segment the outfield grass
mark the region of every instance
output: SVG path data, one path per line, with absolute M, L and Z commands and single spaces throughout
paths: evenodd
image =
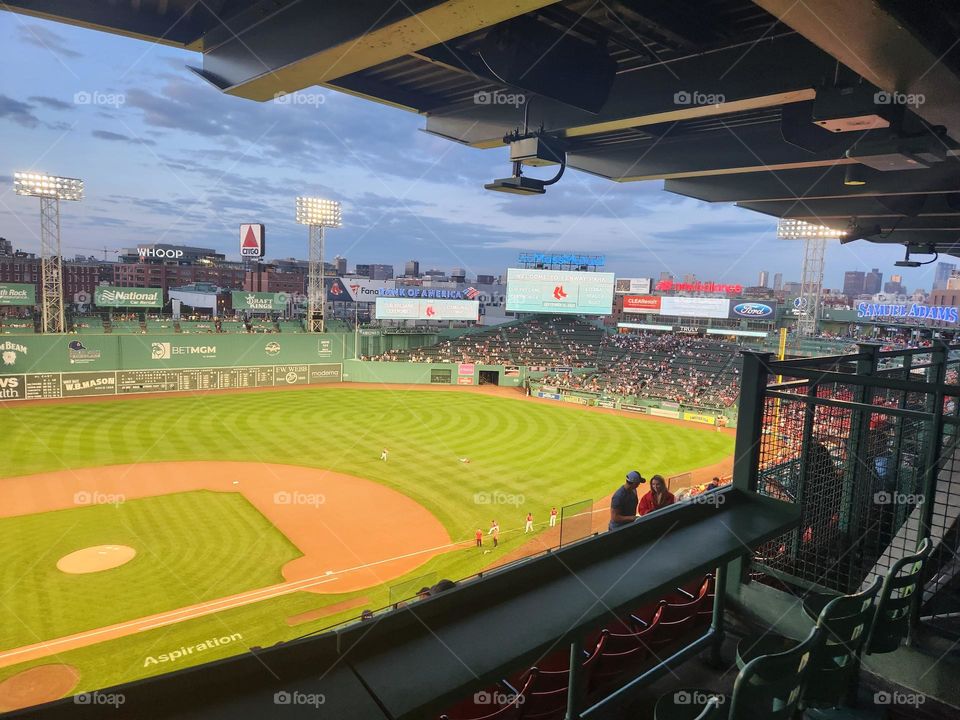
M 240 494 L 194 491 L 129 501 L 115 505 L 96 505 L 0 520 L 0 546 L 14 548 L 0 565 L 0 586 L 5 590 L 0 609 L 0 650 L 18 647 L 282 582 L 281 567 L 302 553 Z M 56 568 L 58 558 L 81 548 L 108 544 L 131 545 L 139 554 L 125 565 L 106 571 L 80 575 L 65 574 Z
M 550 507 L 606 496 L 619 485 L 627 469 L 670 475 L 718 462 L 733 452 L 733 438 L 708 429 L 470 393 L 327 388 L 313 390 L 139 399 L 94 403 L 0 406 L 5 456 L 0 477 L 70 468 L 157 461 L 220 460 L 283 463 L 324 468 L 368 478 L 408 494 L 437 516 L 454 539 L 466 539 L 496 516 L 504 529 L 520 527 L 528 510 L 544 521 Z M 141 577 L 131 603 L 113 608 L 95 607 L 110 573 L 72 577 L 77 592 L 65 592 L 48 566 L 63 554 L 54 537 L 60 531 L 86 545 L 102 537 L 109 515 L 85 514 L 98 508 L 83 508 L 31 517 L 0 520 L 0 546 L 11 549 L 0 576 L 6 591 L 0 604 L 0 627 L 12 627 L 4 613 L 14 613 L 16 634 L 7 647 L 197 601 L 171 595 L 170 584 Z M 368 597 L 373 608 L 388 604 L 386 587 L 329 596 L 298 593 L 56 656 L 81 668 L 83 690 L 183 667 L 143 668 L 143 658 L 153 652 L 235 632 L 243 634 L 243 644 L 221 647 L 194 662 L 238 652 L 251 645 L 268 645 L 357 614 L 356 609 L 292 629 L 283 621 L 290 615 L 356 596 Z M 292 548 L 281 538 L 264 542 L 249 515 L 230 494 L 209 494 L 228 504 L 189 511 L 167 506 L 153 521 L 204 512 L 237 518 L 231 527 L 209 532 L 217 523 L 203 523 L 187 533 L 170 526 L 145 551 L 178 558 L 177 572 L 211 577 L 203 597 L 216 597 L 277 581 Z M 523 542 L 523 535 L 506 535 L 495 555 L 461 549 L 433 559 L 407 577 L 435 571 L 440 577 L 460 578 L 476 571 Z M 228 569 L 216 554 L 196 553 L 197 546 L 228 543 L 249 549 L 246 562 Z M 142 545 L 152 518 L 133 507 L 113 529 L 139 533 L 138 550 Z M 377 459 L 383 446 L 390 448 L 389 463 Z M 29 665 L 0 670 L 0 679 Z M 28 527 L 33 540 L 23 542 Z

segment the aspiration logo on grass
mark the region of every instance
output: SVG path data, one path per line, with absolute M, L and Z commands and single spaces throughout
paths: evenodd
M 145 658 L 144 667 L 149 667 L 149 666 L 176 662 L 195 653 L 201 653 L 208 650 L 242 640 L 242 635 L 239 633 L 235 633 L 229 636 L 225 636 L 218 638 L 212 638 L 193 646 L 182 646 L 178 649 L 173 651 L 155 656 L 149 656 Z

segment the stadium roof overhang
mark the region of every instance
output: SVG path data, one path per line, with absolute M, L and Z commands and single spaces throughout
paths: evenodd
M 566 149 L 567 166 L 620 182 L 662 179 L 668 191 L 712 202 L 731 202 L 772 216 L 800 218 L 842 229 L 856 227 L 853 236 L 960 255 L 960 14 L 946 3 L 903 0 L 620 0 L 386 0 L 309 2 L 302 0 L 128 0 L 8 0 L 5 9 L 182 47 L 202 53 L 202 66 L 194 70 L 223 92 L 260 101 L 317 84 L 426 115 L 426 132 L 480 148 L 503 147 L 505 135 L 526 125 L 543 131 Z

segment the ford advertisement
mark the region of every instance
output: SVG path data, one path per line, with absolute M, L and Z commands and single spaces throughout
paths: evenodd
M 772 321 L 775 319 L 776 307 L 775 303 L 732 300 L 730 310 L 730 317 L 737 319 L 750 319 Z

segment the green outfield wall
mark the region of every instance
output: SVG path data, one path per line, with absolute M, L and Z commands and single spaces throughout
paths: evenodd
M 232 366 L 252 366 L 340 362 L 346 357 L 353 357 L 354 334 L 346 333 L 316 335 L 308 334 L 210 334 L 131 335 L 0 335 L 0 371 L 29 373 L 145 369 L 175 369 Z
M 430 384 L 469 386 L 488 383 L 506 386 L 521 386 L 527 377 L 525 368 L 475 364 L 384 362 L 355 360 L 355 344 L 373 341 L 399 349 L 419 346 L 437 338 L 426 334 L 362 335 L 358 333 L 294 334 L 210 334 L 80 335 L 0 335 L 0 399 L 15 400 L 287 386 L 347 381 L 369 383 Z
M 108 335 L 0 335 L 0 399 L 14 400 L 267 387 L 341 382 L 343 357 L 353 355 L 353 333 L 315 335 L 310 334 Z
M 514 369 L 496 365 L 485 365 L 469 363 L 430 363 L 386 362 L 345 360 L 342 379 L 346 382 L 379 383 L 390 384 L 478 385 L 485 381 L 502 386 L 520 387 L 525 379 L 525 368 Z

